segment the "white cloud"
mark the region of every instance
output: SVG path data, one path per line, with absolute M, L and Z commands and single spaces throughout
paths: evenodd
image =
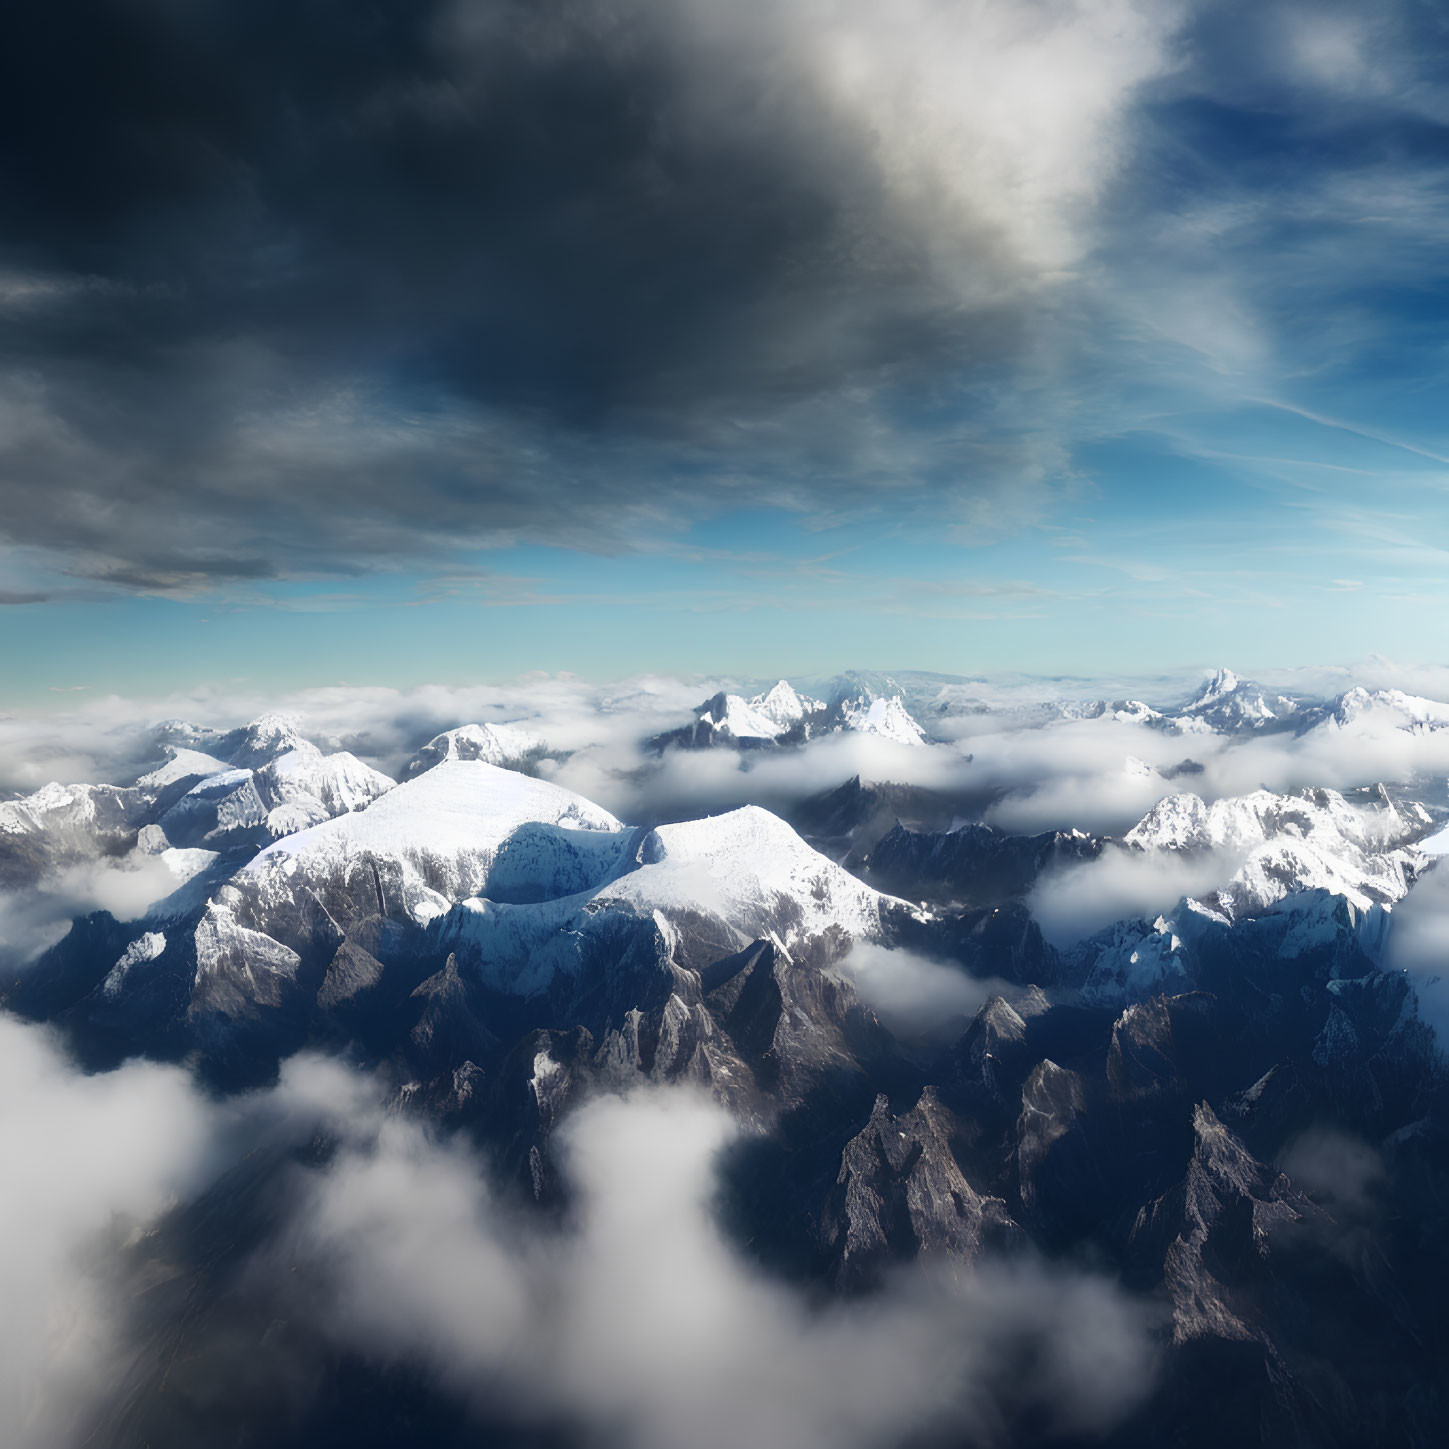
M 120 859 L 104 858 L 69 865 L 43 878 L 39 885 L 16 891 L 0 891 L 0 966 L 26 963 L 65 936 L 73 919 L 100 909 L 123 921 L 135 920 L 153 903 L 171 894 L 182 882 L 159 856 L 134 853 Z
M 1437 861 L 1418 881 L 1392 914 L 1387 961 L 1394 969 L 1407 971 L 1418 996 L 1420 1016 L 1437 1034 L 1441 1051 L 1449 1052 L 1449 872 Z
M 1125 160 L 1127 117 L 1137 86 L 1171 67 L 1167 45 L 1180 13 L 1177 6 L 1124 0 L 1072 0 L 1061 6 L 1029 0 L 991 0 L 966 7 L 909 0 L 893 5 L 808 1 L 768 10 L 807 81 L 839 120 L 867 137 L 861 149 L 891 190 L 901 226 L 921 230 L 942 272 L 973 300 L 981 300 L 980 253 L 963 251 L 962 241 L 985 229 L 1000 236 L 1005 254 L 1040 273 L 1052 274 L 1078 263 L 1092 238 L 1092 208 Z M 698 6 L 699 13 L 718 16 L 721 7 Z M 748 5 L 743 12 L 757 22 L 760 7 Z
M 1370 1143 L 1331 1128 L 1314 1127 L 1287 1144 L 1278 1165 L 1308 1194 L 1328 1206 L 1341 1219 L 1361 1219 L 1372 1214 L 1376 1207 L 1375 1192 L 1385 1179 L 1386 1171 L 1382 1156 Z
M 125 1362 L 118 1311 L 110 1293 L 114 1247 L 202 1178 L 215 1115 L 179 1069 L 136 1063 L 94 1078 L 77 1074 L 45 1033 L 0 1015 L 0 1157 L 6 1182 L 0 1196 L 0 1440 L 16 1449 L 57 1449 L 78 1426 L 84 1413 Z
M 671 751 L 658 759 L 642 748 L 648 737 L 687 721 L 695 704 L 724 681 L 644 677 L 617 685 L 597 685 L 566 676 L 533 676 L 501 685 L 391 689 L 337 686 L 278 697 L 220 689 L 150 701 L 109 699 L 65 711 L 0 719 L 0 780 L 30 790 L 50 779 L 122 780 L 151 754 L 150 731 L 156 719 L 179 716 L 226 728 L 273 708 L 299 714 L 306 732 L 325 748 L 347 748 L 395 777 L 410 754 L 431 735 L 461 723 L 522 720 L 565 759 L 543 761 L 541 772 L 634 823 L 687 817 L 753 802 L 779 811 L 852 778 L 916 785 L 965 802 L 963 812 L 985 807 L 987 821 L 1013 834 L 1072 828 L 1121 835 L 1167 794 L 1190 791 L 1210 800 L 1266 787 L 1278 791 L 1322 785 L 1336 788 L 1449 774 L 1449 731 L 1411 731 L 1387 711 L 1369 712 L 1346 728 L 1235 737 L 1173 734 L 1109 717 L 1036 723 L 1027 701 L 1051 697 L 1048 683 L 997 690 L 962 685 L 945 695 L 984 699 L 985 712 L 930 717 L 932 731 L 953 735 L 952 741 L 913 749 L 863 734 L 824 735 L 803 748 L 777 752 Z M 1370 660 L 1361 675 L 1372 686 L 1416 687 L 1449 696 L 1449 676 Z M 1293 684 L 1346 689 L 1353 676 L 1337 671 L 1313 671 Z M 1168 778 L 1185 759 L 1202 769 Z
M 435 734 L 463 723 L 526 720 L 540 729 L 552 747 L 566 752 L 593 749 L 620 751 L 620 769 L 640 738 L 682 722 L 697 702 L 720 687 L 720 681 L 643 676 L 600 686 L 568 675 L 539 674 L 499 684 L 463 686 L 428 685 L 406 690 L 377 686 L 334 685 L 281 694 L 220 684 L 157 697 L 106 697 L 69 710 L 18 712 L 0 717 L 0 787 L 27 793 L 55 779 L 63 783 L 116 781 L 155 758 L 151 734 L 157 722 L 179 718 L 225 731 L 271 710 L 298 715 L 307 736 L 326 749 L 347 748 L 394 777 L 414 750 Z
M 862 940 L 835 968 L 850 978 L 859 997 L 893 1034 L 909 1039 L 950 1040 L 959 1034 L 992 993 L 1010 994 L 1020 988 L 1000 979 L 972 977 L 957 965 L 939 962 L 905 948 L 890 948 Z
M 715 1103 L 681 1090 L 591 1101 L 563 1123 L 555 1140 L 575 1204 L 561 1223 L 508 1207 L 467 1145 L 435 1139 L 421 1121 L 387 1111 L 381 1083 L 334 1061 L 303 1055 L 285 1064 L 278 1085 L 228 1103 L 211 1102 L 181 1069 L 136 1063 L 97 1077 L 80 1076 L 43 1030 L 0 1018 L 0 1157 L 7 1169 L 0 1205 L 0 1438 L 19 1449 L 73 1447 L 147 1357 L 132 1332 L 124 1246 L 258 1147 L 333 1138 L 339 1145 L 321 1166 L 295 1168 L 297 1191 L 238 1285 L 244 1296 L 380 1363 L 416 1363 L 481 1413 L 580 1426 L 583 1441 L 652 1449 L 732 1449 L 742 1443 L 790 1444 L 793 1449 L 859 1449 L 898 1444 L 936 1425 L 993 1431 L 1018 1411 L 1067 1430 L 1105 1431 L 1140 1401 L 1153 1379 L 1148 1317 L 1104 1278 L 1024 1260 L 955 1274 L 919 1266 L 870 1299 L 822 1306 L 742 1259 L 715 1224 L 716 1159 L 740 1130 Z
M 1151 1380 L 1151 1353 L 1141 1312 L 1101 1279 L 1033 1264 L 989 1265 L 957 1279 L 916 1271 L 872 1301 L 822 1308 L 746 1263 L 723 1239 L 710 1214 L 715 1158 L 737 1130 L 718 1106 L 679 1091 L 594 1101 L 562 1128 L 563 1163 L 578 1198 L 568 1226 L 555 1236 L 519 1222 L 488 1195 L 475 1162 L 455 1147 L 430 1142 L 415 1125 L 393 1119 L 317 1176 L 297 1213 L 285 1257 L 320 1272 L 325 1290 L 313 1304 L 330 1334 L 371 1354 L 423 1363 L 467 1398 L 511 1398 L 517 1411 L 576 1419 L 593 1439 L 647 1449 L 732 1449 L 742 1443 L 789 1444 L 794 1449 L 855 1449 L 896 1444 L 937 1424 L 983 1429 L 1025 1405 L 1066 1429 L 1104 1430 L 1139 1401 Z M 1023 1352 L 1035 1355 L 1028 1382 L 1013 1370 Z
M 1227 884 L 1243 859 L 1228 852 L 1150 852 L 1111 848 L 1095 858 L 1043 874 L 1026 900 L 1047 941 L 1062 949 L 1121 919 L 1153 918 L 1172 909 L 1183 896 L 1200 896 Z

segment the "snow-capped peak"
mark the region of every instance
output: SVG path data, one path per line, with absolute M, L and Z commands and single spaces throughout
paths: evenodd
M 733 694 L 721 694 L 713 697 L 698 715 L 700 723 L 727 737 L 740 740 L 773 740 L 785 729 L 752 702 Z
M 1196 710 L 1213 704 L 1238 691 L 1242 682 L 1234 672 L 1226 668 L 1218 668 L 1205 684 L 1197 697 L 1187 706 L 1187 710 Z
M 704 905 L 736 924 L 749 920 L 746 935 L 767 935 L 767 919 L 783 899 L 792 903 L 779 927 L 787 944 L 798 935 L 816 934 L 832 926 L 853 936 L 872 935 L 879 929 L 881 903 L 885 898 L 808 845 L 788 823 L 759 806 L 745 806 L 718 816 L 660 826 L 649 833 L 640 849 L 641 868 L 623 876 L 608 888 L 608 897 L 635 900 L 640 909 L 695 910 Z
M 1216 671 L 1206 682 L 1196 697 L 1184 707 L 1176 722 L 1186 728 L 1190 722 L 1230 731 L 1243 728 L 1259 729 L 1297 711 L 1297 701 L 1282 695 L 1273 696 L 1271 702 L 1260 687 L 1224 668 Z
M 1347 691 L 1336 700 L 1328 724 L 1341 728 L 1359 725 L 1371 721 L 1406 730 L 1434 730 L 1449 726 L 1449 705 L 1394 689 L 1370 691 L 1360 686 Z
M 846 700 L 841 703 L 842 725 L 846 730 L 873 735 L 907 745 L 922 745 L 925 741 L 924 732 L 908 712 L 899 695 L 869 699 Z
M 325 755 L 313 745 L 304 743 L 279 756 L 257 771 L 254 779 L 261 798 L 268 807 L 268 832 L 275 836 L 290 834 L 333 816 L 360 810 L 395 787 L 395 782 L 347 752 Z
M 475 760 L 501 767 L 514 767 L 543 753 L 547 747 L 544 740 L 527 727 L 519 724 L 470 723 L 438 734 L 419 749 L 405 767 L 402 777 L 411 779 L 445 761 L 454 760 Z
M 343 814 L 272 843 L 246 867 L 266 895 L 291 896 L 300 881 L 374 891 L 388 911 L 397 906 L 417 920 L 427 920 L 468 895 L 487 894 L 498 865 L 513 886 L 519 879 L 541 895 L 576 891 L 603 878 L 615 863 L 625 839 L 622 823 L 601 807 L 557 785 L 482 761 L 447 760 L 387 792 L 361 812 Z
M 815 949 L 836 957 L 852 940 L 880 940 L 887 912 L 920 913 L 906 903 L 879 893 L 809 846 L 785 821 L 758 806 L 747 806 L 721 815 L 666 825 L 632 836 L 629 854 L 610 877 L 576 897 L 515 904 L 471 898 L 456 906 L 438 928 L 445 946 L 474 964 L 488 983 L 519 996 L 543 990 L 558 972 L 577 972 L 590 940 L 630 923 L 651 922 L 662 946 L 680 964 L 702 948 L 702 965 L 757 941 L 769 941 L 788 960 Z
M 1149 723 L 1163 719 L 1161 713 L 1140 700 L 1130 699 L 1114 700 L 1108 707 L 1115 718 L 1123 723 Z
M 224 774 L 233 768 L 229 763 L 204 752 L 166 743 L 163 747 L 168 756 L 166 763 L 138 778 L 137 785 L 145 789 L 160 790 L 186 779 L 202 779 Z
M 300 731 L 300 722 L 296 716 L 282 713 L 267 713 L 250 722 L 239 731 L 236 743 L 229 754 L 230 763 L 240 768 L 253 768 L 267 763 L 282 754 L 307 744 Z
M 753 697 L 748 703 L 751 710 L 778 726 L 780 732 L 786 731 L 810 714 L 822 711 L 825 707 L 822 702 L 799 695 L 787 681 L 782 679 L 767 692 Z
M 1360 910 L 1403 898 L 1422 859 L 1403 847 L 1418 829 L 1390 806 L 1377 809 L 1359 808 L 1331 789 L 1311 789 L 1286 796 L 1263 790 L 1209 804 L 1191 793 L 1165 797 L 1123 838 L 1126 845 L 1148 851 L 1214 851 L 1223 853 L 1224 883 L 1216 893 L 1217 903 L 1231 915 L 1259 912 L 1294 892 L 1317 889 L 1346 898 Z

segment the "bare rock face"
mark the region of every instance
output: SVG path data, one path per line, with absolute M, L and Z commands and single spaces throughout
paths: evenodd
M 1075 1224 L 1097 1214 L 1105 1197 L 1101 1159 L 1088 1111 L 1088 1084 L 1081 1075 L 1047 1058 L 1034 1067 L 1023 1086 L 1016 1135 L 1016 1168 L 1023 1221 L 1051 1238 L 1071 1236 Z
M 386 968 L 370 953 L 354 942 L 344 941 L 338 947 L 328 967 L 318 997 L 318 1004 L 326 1010 L 354 1000 L 380 984 Z
M 1038 988 L 1031 988 L 1013 1003 L 996 993 L 983 1004 L 964 1033 L 949 1049 L 942 1074 L 952 1105 L 974 1113 L 1011 1106 L 1019 1099 L 1021 1079 L 1030 1065 L 1029 1022 L 1047 1010 L 1047 1000 Z
M 984 824 L 968 824 L 948 831 L 930 832 L 912 830 L 898 823 L 871 848 L 868 864 L 871 880 L 881 889 L 917 898 L 950 903 L 973 910 L 1024 899 L 1041 874 L 1048 869 L 1095 858 L 1101 851 L 1101 841 L 1080 831 L 1054 831 L 1032 836 L 1011 836 Z
M 1162 1102 L 1182 1097 L 1189 1081 L 1218 1076 L 1211 1037 L 1214 1029 L 1220 1029 L 1218 1002 L 1206 993 L 1197 992 L 1171 996 L 1157 996 L 1126 1007 L 1114 1023 L 1105 1067 L 1109 1094 L 1118 1102 L 1144 1105 L 1151 1099 Z
M 1251 1311 L 1235 1301 L 1232 1282 L 1255 1277 L 1268 1265 L 1276 1233 L 1321 1212 L 1278 1171 L 1256 1161 L 1205 1102 L 1193 1112 L 1194 1149 L 1184 1182 L 1140 1212 L 1132 1233 L 1132 1244 L 1145 1249 L 1164 1248 L 1164 1281 L 1172 1302 L 1174 1343 L 1204 1337 L 1249 1341 L 1261 1335 L 1250 1323 Z
M 1268 1442 L 1301 1444 L 1345 1442 L 1324 1410 L 1334 1399 L 1350 1402 L 1333 1366 L 1308 1357 L 1301 1327 L 1311 1323 L 1315 1305 L 1293 1273 L 1293 1256 L 1305 1241 L 1332 1242 L 1333 1223 L 1278 1170 L 1257 1161 L 1204 1101 L 1193 1110 L 1193 1150 L 1183 1182 L 1139 1211 L 1129 1246 L 1160 1280 L 1171 1306 L 1174 1375 L 1182 1392 L 1206 1405 L 1198 1432 L 1219 1437 L 1249 1434 Z M 1341 1308 L 1344 1299 L 1360 1295 L 1346 1271 L 1336 1281 L 1315 1284 Z M 1218 1404 L 1211 1401 L 1212 1386 L 1224 1383 L 1226 1374 L 1240 1390 Z
M 498 1043 L 479 1017 L 469 985 L 460 974 L 456 958 L 450 954 L 442 971 L 426 979 L 412 992 L 412 1000 L 422 1008 L 408 1038 L 407 1055 L 419 1077 L 430 1078 L 452 1070 L 461 1063 L 486 1061 L 496 1053 Z
M 978 1194 L 962 1173 L 951 1150 L 952 1120 L 929 1086 L 909 1112 L 893 1116 L 886 1096 L 878 1096 L 868 1124 L 845 1145 L 834 1191 L 824 1213 L 823 1236 L 834 1261 L 833 1277 L 842 1287 L 863 1285 L 888 1263 L 921 1255 L 970 1265 L 986 1248 L 1009 1246 L 1020 1233 L 1001 1198 Z
M 1107 1061 L 1107 1076 L 1113 1094 L 1123 1099 L 1179 1089 L 1181 1082 L 1173 1052 L 1172 1022 L 1167 1007 L 1167 998 L 1159 996 L 1145 1003 L 1129 1005 L 1114 1025 Z

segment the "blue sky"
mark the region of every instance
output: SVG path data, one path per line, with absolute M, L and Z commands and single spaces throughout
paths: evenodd
M 13 224 L 0 241 L 0 658 L 9 702 L 39 705 L 75 690 L 149 692 L 244 679 L 254 686 L 501 678 L 532 670 L 822 674 L 849 666 L 1120 675 L 1225 663 L 1244 669 L 1442 655 L 1449 489 L 1444 238 L 1449 235 L 1449 23 L 1438 6 L 1073 0 L 967 5 L 809 3 L 718 10 L 680 0 L 633 0 L 628 46 L 567 0 L 531 11 L 480 3 L 380 7 L 391 29 L 381 48 L 340 13 L 321 31 L 285 7 L 187 20 L 101 5 L 96 33 L 65 44 L 129 48 L 154 89 L 144 112 L 126 91 L 78 98 L 60 133 L 7 131 L 0 183 Z M 15 101 L 49 105 L 42 16 Z M 277 71 L 278 46 L 332 55 L 331 68 Z M 267 102 L 281 89 L 291 105 L 281 131 Z

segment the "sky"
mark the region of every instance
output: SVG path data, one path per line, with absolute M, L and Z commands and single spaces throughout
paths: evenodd
M 1345 662 L 1377 652 L 1427 662 L 1440 656 L 1448 537 L 1449 14 L 1431 0 L 1252 0 L 736 0 L 346 0 L 193 4 L 169 0 L 81 0 L 16 13 L 0 67 L 0 705 L 42 706 L 84 692 L 468 682 L 546 669 L 603 679 L 643 671 L 818 675 L 849 667 L 1124 674 L 1225 663 L 1244 671 Z

